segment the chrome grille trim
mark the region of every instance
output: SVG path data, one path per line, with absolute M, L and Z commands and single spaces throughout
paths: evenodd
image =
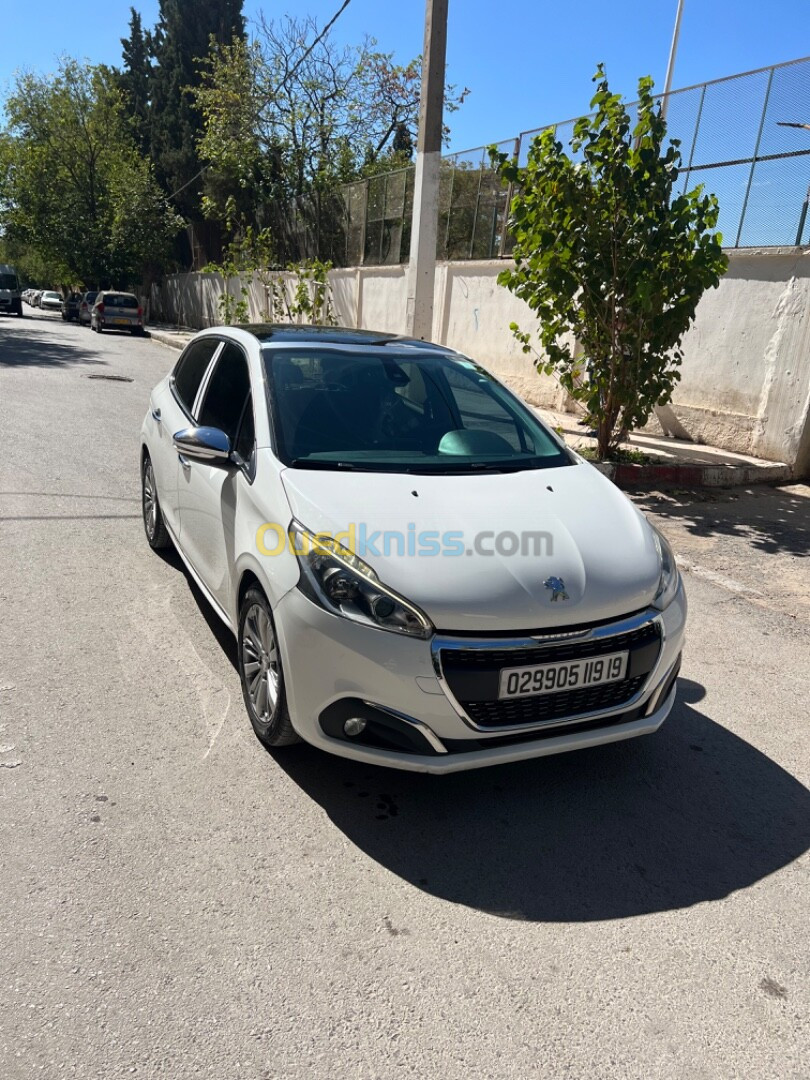
M 466 725 L 476 732 L 505 735 L 512 733 L 539 731 L 600 718 L 608 719 L 634 708 L 643 702 L 650 689 L 659 682 L 661 660 L 665 652 L 666 632 L 662 613 L 656 609 L 650 608 L 624 619 L 585 630 L 583 636 L 539 639 L 533 635 L 510 638 L 476 638 L 456 637 L 451 634 L 436 634 L 431 641 L 431 655 L 434 672 L 441 688 L 454 710 Z M 485 726 L 477 724 L 468 714 L 452 692 L 442 670 L 441 651 L 481 649 L 495 651 L 527 649 L 599 640 L 617 636 L 639 629 L 648 624 L 657 624 L 660 636 L 659 653 L 640 690 L 620 706 L 534 724 L 522 724 L 514 726 Z

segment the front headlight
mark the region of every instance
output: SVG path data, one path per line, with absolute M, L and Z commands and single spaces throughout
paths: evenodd
M 661 564 L 661 574 L 658 589 L 652 605 L 660 610 L 665 609 L 673 600 L 678 590 L 680 577 L 672 550 L 667 540 L 658 529 L 651 525 Z
M 430 638 L 435 630 L 432 623 L 420 609 L 380 582 L 374 570 L 354 553 L 325 534 L 317 535 L 310 532 L 297 521 L 293 521 L 288 534 L 301 568 L 299 586 L 308 598 L 331 613 L 377 628 L 424 639 Z

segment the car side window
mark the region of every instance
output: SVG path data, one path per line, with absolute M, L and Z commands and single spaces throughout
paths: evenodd
M 220 343 L 219 339 L 211 337 L 194 342 L 186 349 L 179 361 L 174 373 L 174 387 L 177 395 L 187 411 L 191 412 L 200 384 L 212 357 Z
M 247 359 L 239 347 L 230 342 L 225 345 L 219 357 L 206 389 L 198 420 L 199 426 L 208 426 L 220 429 L 228 436 L 233 446 L 236 438 L 237 430 L 250 389 L 250 381 Z
M 246 465 L 251 469 L 255 444 L 255 426 L 251 394 L 248 393 L 239 427 L 234 444 L 234 450 Z

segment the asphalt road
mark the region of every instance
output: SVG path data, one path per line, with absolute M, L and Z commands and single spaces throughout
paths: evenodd
M 685 494 L 648 500 L 689 566 L 690 627 L 679 704 L 659 734 L 606 748 L 442 779 L 352 765 L 304 746 L 270 755 L 255 740 L 243 711 L 232 643 L 178 564 L 147 549 L 140 520 L 137 440 L 150 389 L 177 355 L 154 343 L 90 331 L 41 315 L 0 325 L 0 1078 L 326 1078 L 806 1078 L 810 1070 L 808 864 L 810 817 L 808 730 L 808 489 L 701 500 Z

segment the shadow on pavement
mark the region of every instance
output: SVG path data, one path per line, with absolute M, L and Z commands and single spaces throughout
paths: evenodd
M 37 323 L 60 321 L 46 316 L 27 316 L 22 320 L 8 316 L 0 318 L 0 367 L 61 367 L 78 364 L 106 365 L 106 361 L 87 352 L 82 344 L 55 341 L 52 334 L 43 334 Z
M 236 638 L 224 624 L 186 568 L 175 548 L 171 546 L 164 549 L 156 550 L 155 554 L 166 563 L 185 577 L 191 594 L 211 632 L 234 669 L 237 670 L 237 659 Z
M 718 899 L 751 885 L 795 860 L 810 846 L 810 792 L 772 760 L 692 707 L 704 695 L 700 685 L 682 680 L 678 704 L 664 727 L 655 735 L 595 749 L 444 777 L 399 772 L 346 761 L 303 746 L 273 753 L 275 761 L 328 815 L 349 840 L 382 866 L 418 888 L 448 901 L 510 919 L 557 922 L 615 919 L 680 908 Z
M 785 553 L 803 557 L 810 555 L 810 488 L 805 496 L 798 494 L 796 485 L 789 488 L 761 488 L 731 491 L 706 489 L 700 492 L 672 493 L 641 496 L 634 500 L 640 508 L 680 524 L 695 536 L 714 537 L 736 537 L 748 541 L 753 548 L 768 554 Z
M 436 897 L 507 919 L 551 922 L 579 922 L 625 918 L 718 900 L 753 884 L 793 862 L 810 847 L 810 791 L 771 759 L 694 707 L 706 696 L 702 685 L 681 678 L 674 712 L 658 733 L 616 744 L 514 764 L 437 777 L 351 762 L 302 744 L 271 753 L 276 762 L 360 851 L 395 875 Z M 187 579 L 196 603 L 231 664 L 236 668 L 236 642 L 190 577 L 174 549 L 158 553 Z

